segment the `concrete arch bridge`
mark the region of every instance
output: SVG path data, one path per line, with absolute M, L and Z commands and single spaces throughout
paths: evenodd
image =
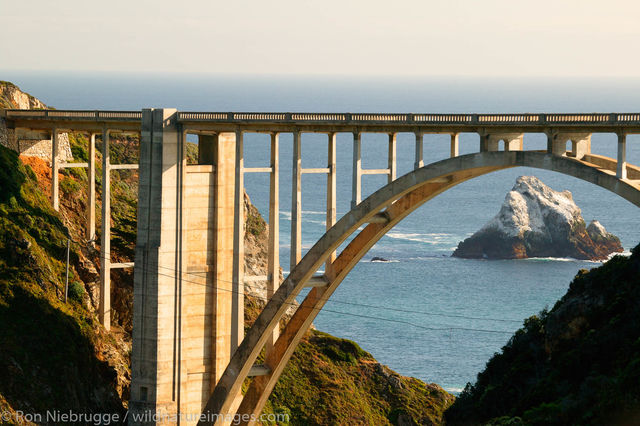
M 138 413 L 156 412 L 164 419 L 180 414 L 204 413 L 200 424 L 226 424 L 223 415 L 259 415 L 285 365 L 320 309 L 353 267 L 384 234 L 422 204 L 462 182 L 502 169 L 523 166 L 555 171 L 602 186 L 640 207 L 640 168 L 626 163 L 626 135 L 640 133 L 640 114 L 404 114 L 218 113 L 180 112 L 169 109 L 147 109 L 140 112 L 54 111 L 4 111 L 7 124 L 18 132 L 51 132 L 53 155 L 56 135 L 61 129 L 102 135 L 107 153 L 110 131 L 140 132 L 138 232 L 135 263 L 133 351 L 130 411 Z M 269 259 L 267 276 L 244 276 L 244 173 L 269 173 Z M 292 216 L 290 274 L 279 283 L 279 204 L 279 133 L 293 133 Z M 327 231 L 303 257 L 301 247 L 301 176 L 307 172 L 327 175 Z M 336 220 L 336 133 L 353 133 L 352 211 Z M 304 169 L 301 165 L 301 134 L 307 132 L 328 134 L 327 168 Z M 387 169 L 364 169 L 361 163 L 362 133 L 388 133 Z M 260 280 L 267 282 L 268 303 L 246 335 L 244 331 L 244 284 Z M 268 165 L 258 168 L 244 168 L 243 135 L 248 132 L 271 134 Z M 396 179 L 396 134 L 403 132 L 415 133 L 414 171 Z M 424 166 L 424 134 L 442 133 L 451 135 L 451 157 Z M 591 134 L 598 132 L 618 134 L 617 159 L 591 154 Z M 388 183 L 361 201 L 361 177 L 366 174 L 386 174 Z M 480 135 L 479 152 L 458 156 L 458 134 L 471 131 Z M 548 142 L 546 151 L 524 151 L 524 132 L 546 133 Z M 185 143 L 188 134 L 198 134 L 199 164 L 186 164 Z M 311 287 L 310 291 L 281 332 L 278 326 L 286 310 L 303 289 Z M 102 321 L 108 326 L 109 277 L 102 279 Z M 108 248 L 109 224 L 104 224 L 102 251 Z M 255 363 L 264 349 L 264 363 Z M 56 204 L 57 191 L 54 187 L 51 200 Z M 102 169 L 109 171 L 108 155 Z M 103 204 L 103 218 L 110 216 Z M 344 250 L 336 252 L 351 237 Z

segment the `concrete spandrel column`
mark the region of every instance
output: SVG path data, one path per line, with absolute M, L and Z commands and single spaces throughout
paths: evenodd
M 617 162 L 617 167 L 616 176 L 621 179 L 627 179 L 626 160 L 626 134 L 622 133 L 619 133 L 618 136 Z
M 482 152 L 488 152 L 490 148 L 489 145 L 489 140 L 490 138 L 488 134 L 480 134 L 480 147 L 479 151 Z
M 235 184 L 234 207 L 234 251 L 232 305 L 231 342 L 231 356 L 234 353 L 244 338 L 244 246 L 245 226 L 244 203 L 244 192 L 243 131 L 236 131 Z
M 337 210 L 336 206 L 337 202 L 337 186 L 336 163 L 336 134 L 331 132 L 328 136 L 328 166 L 329 172 L 327 176 L 327 200 L 326 223 L 326 230 L 328 230 L 336 223 L 337 215 Z M 336 253 L 333 251 L 327 260 L 325 270 L 327 274 L 332 274 L 332 263 L 336 257 Z
M 290 272 L 301 259 L 301 214 L 302 210 L 301 201 L 301 177 L 302 173 L 301 156 L 301 134 L 297 131 L 293 133 L 293 148 L 292 181 L 291 231 L 290 260 Z
M 110 140 L 110 131 L 106 128 L 103 132 L 102 171 L 102 216 L 101 239 L 100 253 L 101 263 L 101 271 L 100 275 L 101 279 L 99 311 L 99 319 L 102 325 L 108 330 L 110 329 L 110 278 L 111 260 L 110 245 L 111 223 L 110 192 Z
M 396 134 L 394 133 L 389 134 L 388 155 L 388 170 L 389 168 L 388 183 L 393 182 L 396 178 L 397 171 L 396 170 Z
M 52 200 L 52 205 L 54 210 L 59 211 L 59 161 L 58 157 L 59 149 L 59 133 L 57 129 L 53 129 L 51 136 L 52 144 L 51 160 L 52 184 L 51 194 Z
M 278 288 L 280 283 L 279 244 L 279 136 L 276 132 L 271 135 L 270 160 L 270 166 L 271 170 L 270 177 L 269 202 L 269 229 L 268 252 L 268 271 L 267 298 L 270 299 Z M 267 340 L 266 348 L 267 354 L 271 351 L 279 335 L 279 327 L 275 327 Z
M 88 160 L 88 192 L 87 215 L 87 229 L 86 236 L 89 241 L 94 242 L 96 237 L 95 228 L 95 211 L 96 199 L 95 174 L 96 170 L 95 165 L 95 148 L 96 134 L 91 132 L 89 141 Z
M 453 133 L 455 134 L 451 134 L 450 149 L 450 156 L 451 158 L 459 156 L 459 134 L 457 133 Z
M 423 153 L 423 133 L 419 132 L 415 132 L 415 154 L 414 169 L 420 168 L 424 166 Z
M 361 133 L 355 132 L 353 135 L 353 165 L 352 188 L 352 198 L 351 209 L 355 208 L 361 201 L 361 177 L 362 173 L 361 162 Z
M 547 136 L 547 153 L 561 156 L 565 154 L 566 148 L 566 140 L 561 140 L 559 135 L 554 133 L 548 133 Z

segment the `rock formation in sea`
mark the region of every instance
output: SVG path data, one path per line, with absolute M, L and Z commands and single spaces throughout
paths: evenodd
M 587 227 L 582 216 L 580 208 L 575 204 L 569 191 L 555 191 L 533 176 L 520 176 L 507 196 L 498 214 L 475 234 L 461 242 L 453 253 L 454 257 L 469 258 L 506 259 L 536 257 L 569 257 L 578 259 L 605 260 L 611 253 L 623 251 L 620 241 L 616 236 L 607 232 L 599 222 L 594 220 Z

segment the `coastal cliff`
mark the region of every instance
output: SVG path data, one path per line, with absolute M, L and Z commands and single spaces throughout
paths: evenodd
M 569 257 L 577 259 L 604 260 L 612 253 L 624 251 L 617 237 L 607 232 L 603 226 L 595 220 L 586 226 L 580 210 L 569 191 L 555 191 L 533 176 L 521 176 L 508 194 L 498 214 L 477 232 L 460 243 L 452 256 L 465 258 L 509 259 L 536 257 Z
M 446 414 L 447 425 L 473 425 L 480 424 L 503 425 L 640 425 L 640 285 L 640 245 L 633 249 L 631 257 L 616 256 L 601 266 L 590 271 L 581 270 L 573 280 L 567 292 L 552 309 L 526 319 L 523 326 L 487 364 L 474 385 L 469 384 Z
M 0 145 L 11 149 L 25 156 L 41 158 L 50 161 L 52 150 L 50 136 L 45 133 L 39 132 L 17 132 L 11 129 L 7 129 L 4 119 L 0 117 Z M 4 81 L 0 81 L 0 109 L 49 109 L 49 107 L 41 101 L 33 96 L 21 90 L 19 87 L 12 83 Z M 62 162 L 71 161 L 73 158 L 70 147 L 69 135 L 63 132 L 58 135 L 58 154 L 57 158 Z

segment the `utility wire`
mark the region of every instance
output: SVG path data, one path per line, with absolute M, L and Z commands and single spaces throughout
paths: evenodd
M 466 319 L 471 320 L 492 321 L 499 322 L 522 323 L 523 320 L 505 319 L 486 317 L 478 317 L 455 314 L 450 314 L 430 312 L 415 310 L 391 307 L 346 301 L 329 298 L 324 299 L 320 298 L 321 301 L 352 306 L 357 306 L 367 308 L 378 309 L 399 312 L 418 314 L 429 316 L 433 316 L 453 318 Z M 244 284 L 244 287 L 257 290 L 264 290 L 264 287 L 256 287 Z M 159 265 L 157 266 L 175 273 L 176 269 Z M 230 281 L 218 279 L 217 281 L 233 284 L 233 281 Z M 186 272 L 187 274 L 199 276 L 198 272 Z M 204 286 L 208 284 L 200 284 Z
M 454 330 L 503 334 L 513 334 L 512 331 L 453 326 L 432 327 L 424 326 L 408 321 L 354 313 L 350 312 L 332 310 L 327 308 L 319 308 L 313 307 L 312 309 L 319 311 L 323 310 L 327 312 L 343 315 L 384 321 L 405 324 L 421 329 L 432 331 L 449 331 Z M 183 278 L 182 280 L 189 283 L 236 294 L 241 293 L 235 290 L 224 288 L 209 284 L 205 284 Z M 148 268 L 146 272 L 154 273 L 170 278 L 177 278 L 177 275 L 164 274 Z M 349 302 L 341 302 L 356 306 L 380 308 L 384 309 L 386 307 L 380 307 L 372 305 L 360 304 Z M 423 314 L 430 315 L 429 313 L 418 311 L 402 310 L 402 312 Z M 264 290 L 264 288 L 245 285 L 245 287 L 257 290 Z M 264 301 L 268 302 L 269 298 L 257 296 L 251 296 Z M 298 307 L 300 304 L 293 302 L 282 302 L 289 305 Z M 158 267 L 169 270 L 175 273 L 175 269 L 158 265 Z M 229 284 L 233 284 L 233 281 L 221 280 L 217 280 Z M 318 300 L 327 302 L 333 300 L 319 298 Z M 186 274 L 197 275 L 199 273 L 187 272 Z M 465 317 L 471 319 L 484 319 L 474 317 Z M 454 316 L 457 318 L 466 318 L 463 316 Z M 505 321 L 514 321 L 512 320 L 502 320 Z M 445 316 L 445 314 L 440 315 Z

